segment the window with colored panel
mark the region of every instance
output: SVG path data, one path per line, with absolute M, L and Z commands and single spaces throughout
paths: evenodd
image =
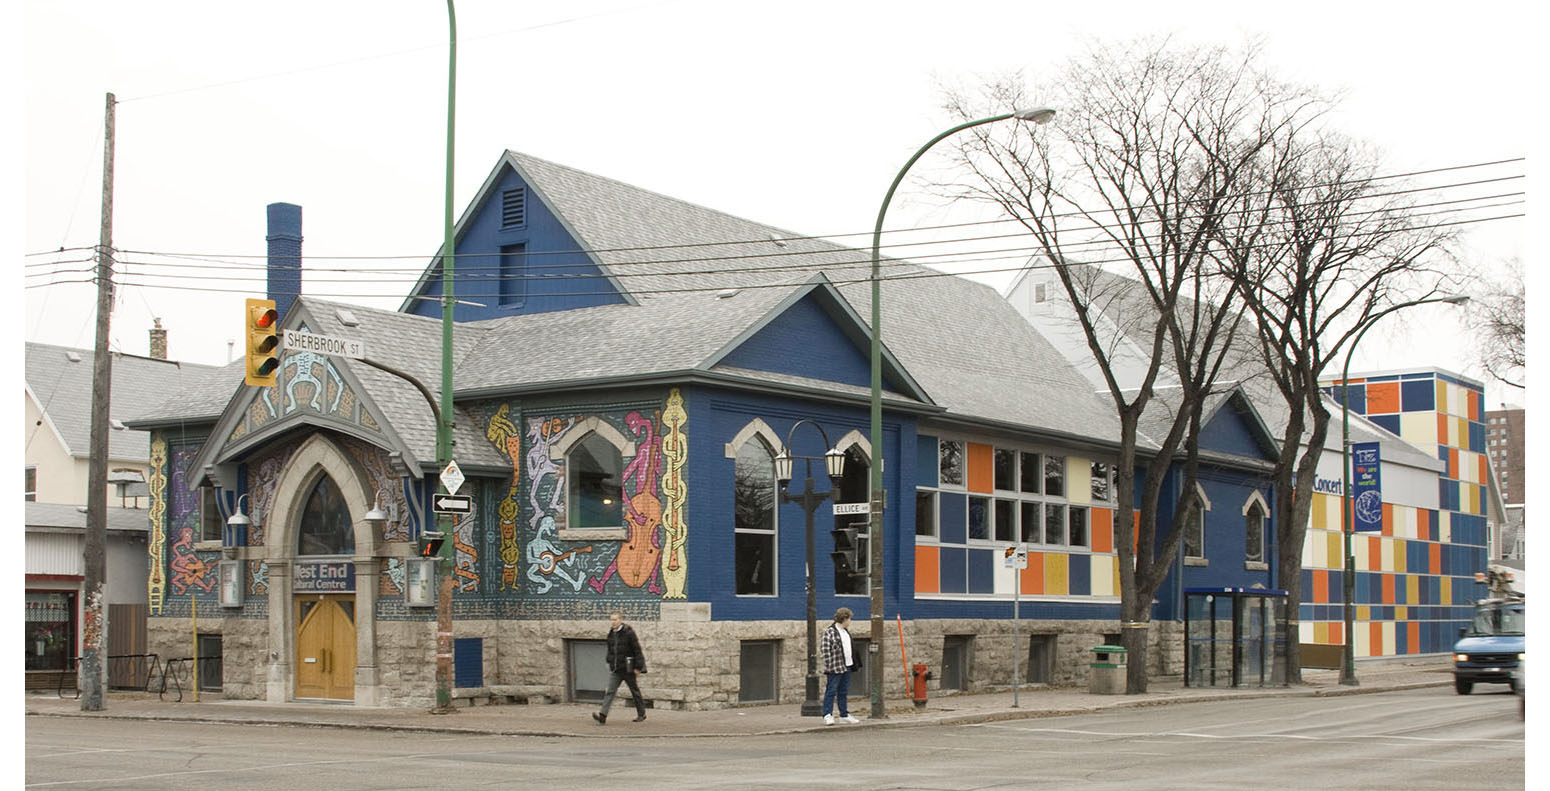
M 1399 382 L 1367 382 L 1366 387 L 1366 414 L 1390 414 L 1402 411 L 1401 406 Z
M 992 490 L 993 484 L 993 450 L 991 446 L 979 443 L 969 442 L 966 446 L 966 486 L 970 491 L 989 494 Z

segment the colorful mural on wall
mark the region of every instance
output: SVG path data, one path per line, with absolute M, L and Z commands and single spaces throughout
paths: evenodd
M 519 578 L 525 592 L 541 595 L 553 591 L 601 594 L 631 590 L 672 598 L 686 598 L 687 563 L 685 556 L 687 487 L 682 473 L 687 459 L 686 413 L 681 393 L 675 388 L 661 410 L 623 409 L 613 412 L 517 417 L 508 403 L 497 406 L 486 421 L 486 438 L 512 460 L 514 476 L 506 492 L 496 504 L 499 549 L 500 591 L 518 590 Z M 623 460 L 621 487 L 624 536 L 620 541 L 575 541 L 561 538 L 566 518 L 565 464 L 553 458 L 557 444 L 577 441 L 570 433 L 604 424 L 634 443 L 633 455 Z
M 475 495 L 473 508 L 466 514 L 459 515 L 452 533 L 455 583 L 455 591 L 470 593 L 478 592 L 481 580 L 479 568 L 479 550 L 477 544 L 478 506 L 479 498 Z
M 329 357 L 315 352 L 291 351 L 282 355 L 277 385 L 257 389 L 244 415 L 229 435 L 228 441 L 235 440 L 285 415 L 304 410 L 333 416 L 374 431 L 380 431 L 380 421 L 361 403 L 361 399 Z M 308 331 L 307 325 L 303 324 L 298 329 Z
M 150 466 L 149 489 L 150 496 L 148 550 L 149 557 L 148 594 L 148 611 L 152 614 L 161 614 L 166 581 L 163 562 L 166 545 L 166 526 L 167 504 L 165 497 L 167 480 L 166 472 L 167 448 L 165 437 L 158 432 L 153 434 L 149 462 Z
M 207 593 L 213 590 L 216 582 L 213 562 L 195 552 L 195 544 L 199 539 L 199 491 L 180 484 L 189 480 L 189 469 L 198 450 L 196 446 L 180 446 L 172 450 L 171 517 L 169 521 L 169 532 L 172 542 L 168 556 L 169 584 L 172 594 L 185 595 L 194 589 Z

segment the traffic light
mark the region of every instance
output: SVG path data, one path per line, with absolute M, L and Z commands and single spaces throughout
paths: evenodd
M 834 543 L 834 549 L 831 553 L 837 578 L 842 578 L 859 576 L 863 573 L 859 566 L 859 547 L 856 528 L 850 527 L 843 527 L 830 530 Z
M 246 299 L 245 322 L 246 356 L 245 385 L 270 386 L 276 384 L 276 373 L 279 366 L 279 339 L 277 333 L 278 315 L 274 300 Z
M 419 557 L 437 557 L 445 538 L 445 533 L 441 531 L 434 531 L 426 530 L 421 533 L 418 543 Z

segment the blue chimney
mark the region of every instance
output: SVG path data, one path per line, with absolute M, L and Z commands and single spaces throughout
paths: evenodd
M 301 267 L 302 219 L 300 206 L 286 203 L 272 203 L 267 206 L 267 298 L 275 301 L 278 314 L 283 319 L 301 288 Z

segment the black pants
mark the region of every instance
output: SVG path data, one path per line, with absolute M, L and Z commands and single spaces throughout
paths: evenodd
M 623 673 L 616 671 L 611 671 L 609 684 L 601 705 L 601 714 L 606 716 L 613 702 L 620 684 L 626 683 L 633 698 L 634 704 L 639 716 L 645 716 L 644 701 L 637 682 L 635 672 Z

